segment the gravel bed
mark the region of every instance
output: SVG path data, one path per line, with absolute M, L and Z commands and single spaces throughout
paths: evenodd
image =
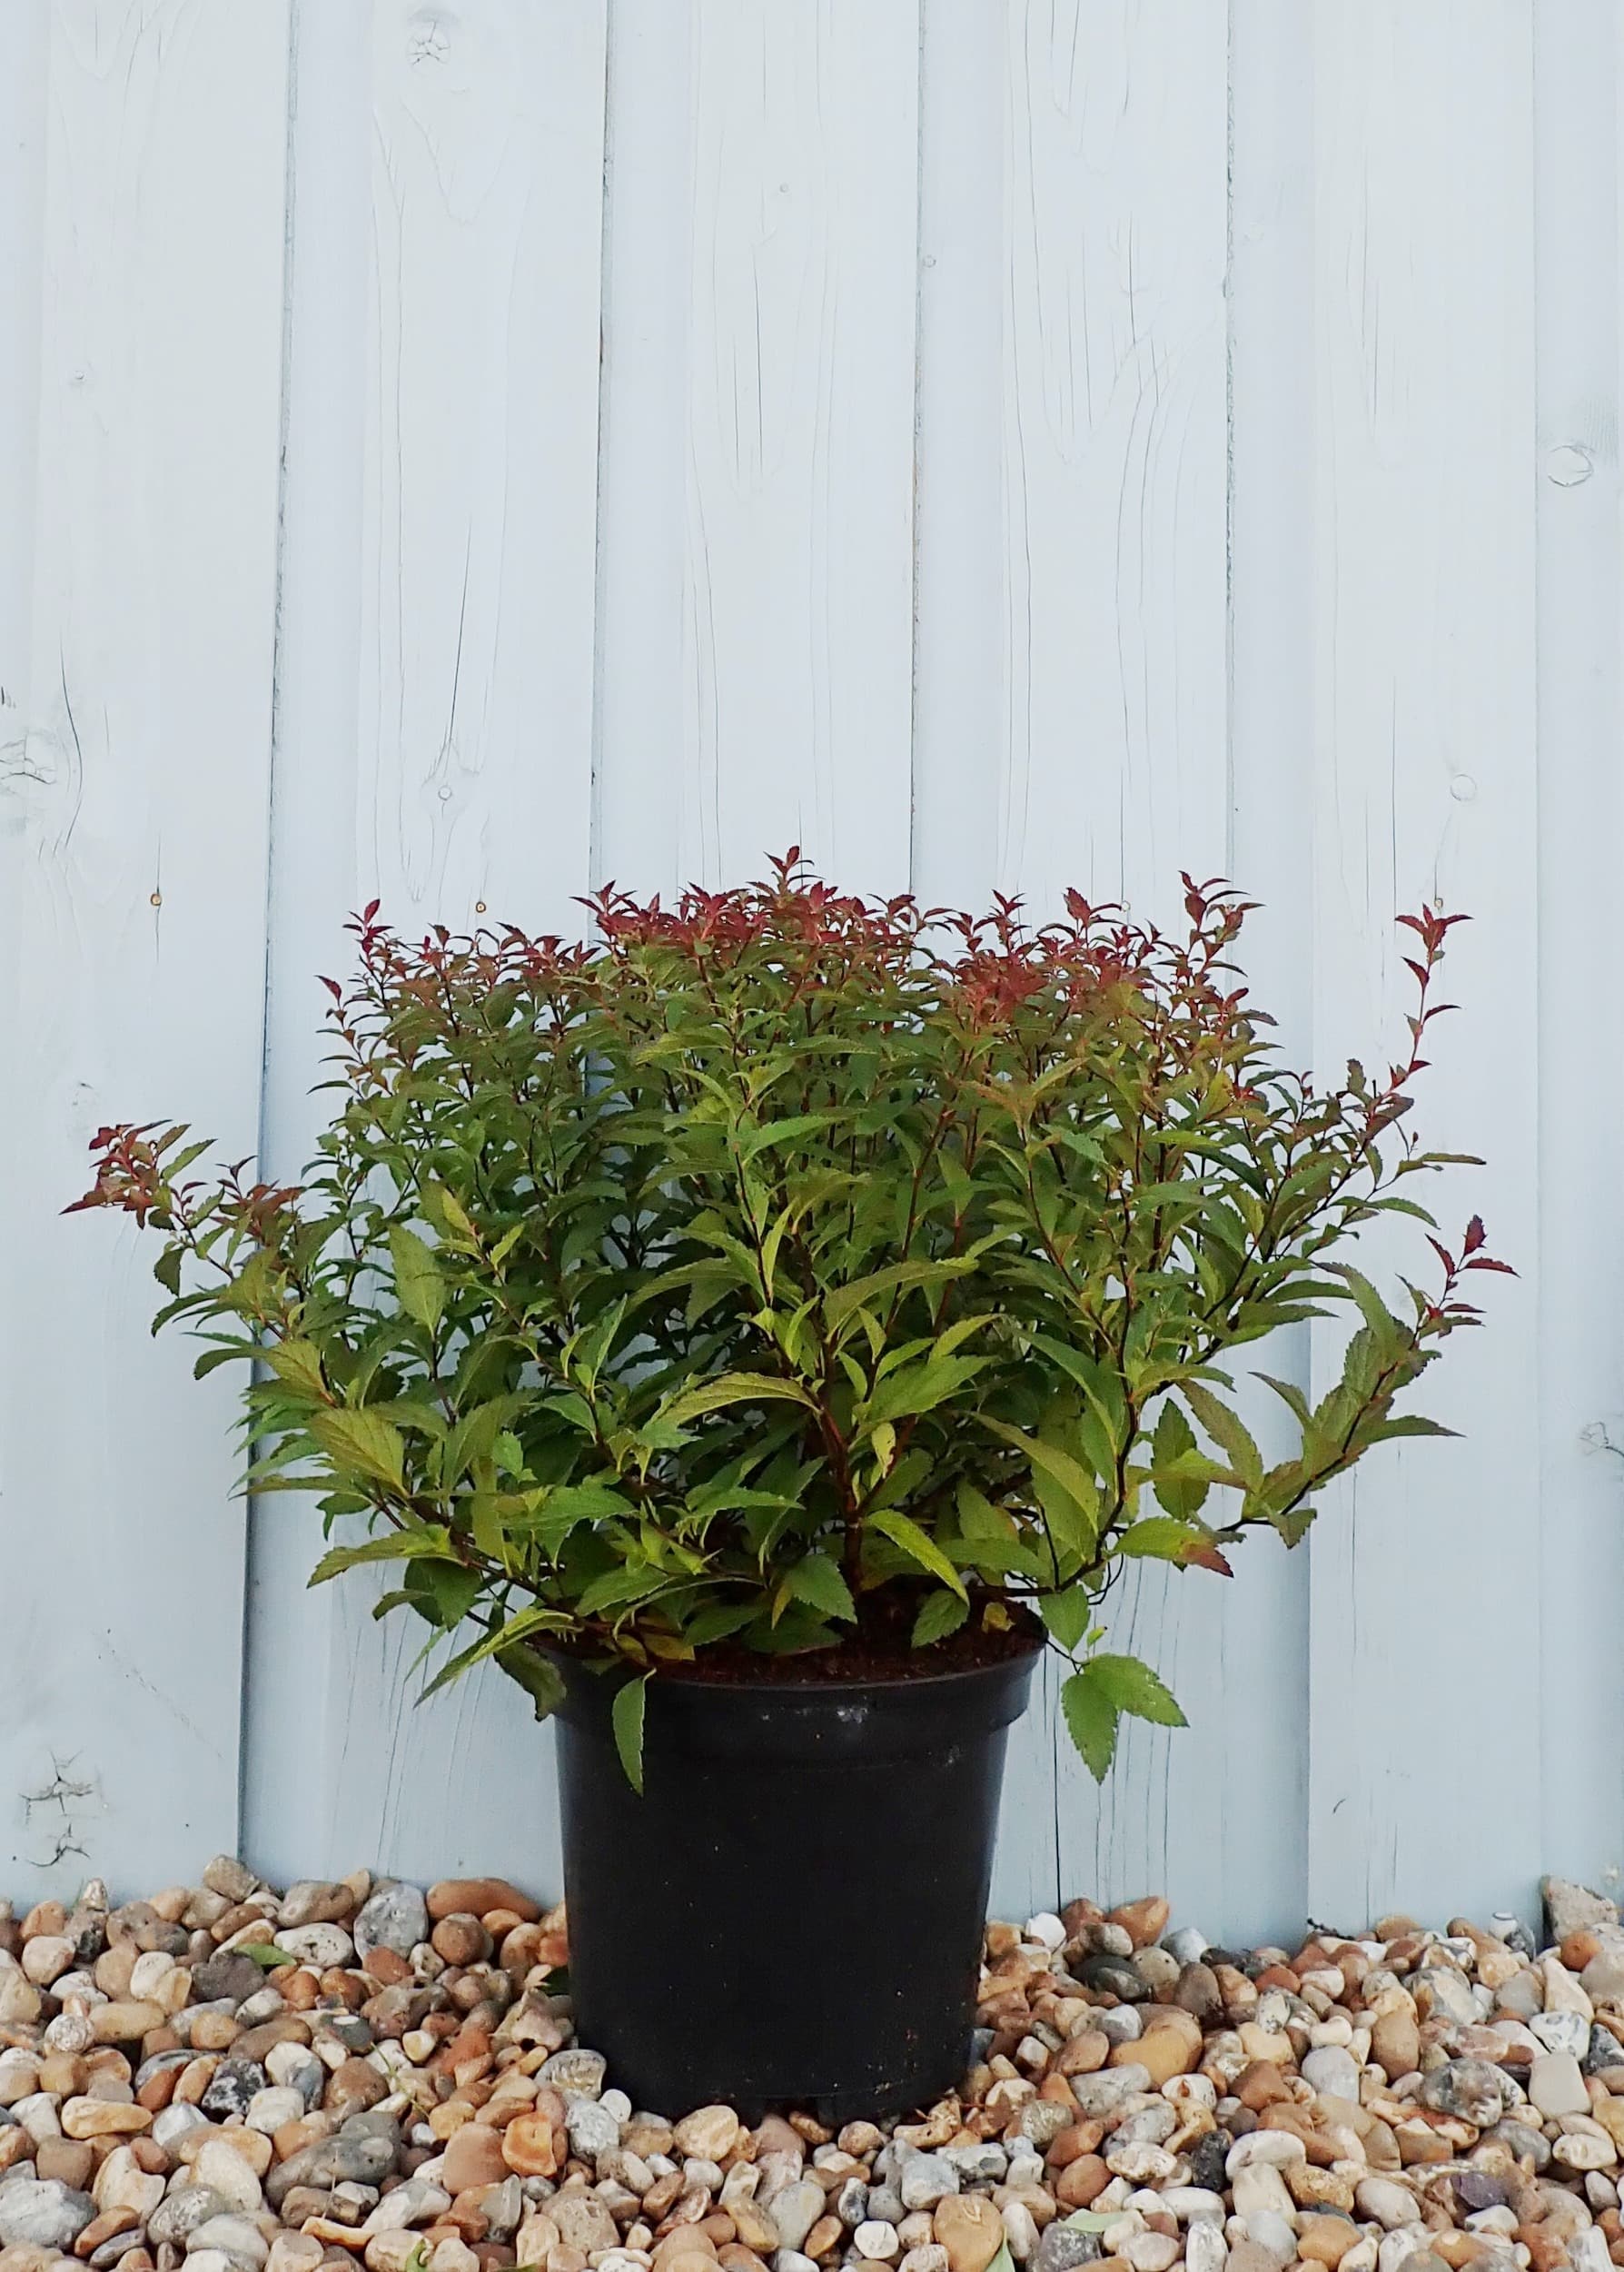
M 1547 1880 L 1544 1950 L 1509 1918 L 1435 1931 L 1391 1916 L 1354 1940 L 1317 1929 L 1296 1950 L 1219 1950 L 1152 1897 L 1104 1912 L 1089 1901 L 987 1931 L 975 2064 L 960 2093 L 909 2120 L 827 2128 L 797 2113 L 747 2128 L 730 2107 L 635 2110 L 590 2048 L 575 2045 L 557 1970 L 568 1960 L 565 1920 L 502 1880 L 299 1882 L 279 1894 L 225 1856 L 203 1879 L 116 1908 L 94 1880 L 74 1907 L 0 1908 L 0 2272 L 83 2263 L 100 2272 L 500 2272 L 515 2265 L 558 2272 L 1061 2272 L 1101 2259 L 1114 2272 L 1286 2272 L 1292 2264 L 1371 2272 L 1624 2266 L 1619 2190 L 1624 2136 L 1624 1935 L 1613 1903 L 1565 1880 Z

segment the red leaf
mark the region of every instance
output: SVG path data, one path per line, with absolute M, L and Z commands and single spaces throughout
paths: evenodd
M 1223 1554 L 1216 1545 L 1208 1543 L 1188 1545 L 1180 1555 L 1181 1565 L 1186 1567 L 1198 1566 L 1226 1577 L 1233 1577 L 1233 1568 Z
M 1465 1233 L 1462 1252 L 1469 1255 L 1474 1253 L 1486 1243 L 1486 1232 L 1480 1215 L 1474 1215 L 1470 1221 Z

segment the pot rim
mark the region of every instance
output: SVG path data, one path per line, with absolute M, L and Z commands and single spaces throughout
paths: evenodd
M 662 1662 L 650 1669 L 650 1686 L 725 1697 L 765 1698 L 776 1695 L 798 1702 L 822 1697 L 836 1701 L 870 1693 L 879 1695 L 909 1694 L 971 1683 L 1026 1670 L 1049 1647 L 1048 1634 L 1023 1634 L 1025 1646 L 985 1662 L 934 1672 L 900 1672 L 891 1679 L 866 1675 L 850 1679 L 723 1678 L 694 1674 L 683 1665 Z M 599 1669 L 582 1655 L 542 1643 L 537 1645 L 562 1669 L 593 1676 Z

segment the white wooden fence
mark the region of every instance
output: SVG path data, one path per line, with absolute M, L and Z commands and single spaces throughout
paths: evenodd
M 1385 1048 L 1402 996 L 1392 915 L 1423 898 L 1468 909 L 1426 1117 L 1434 1142 L 1490 1156 L 1446 1201 L 1481 1208 L 1520 1278 L 1490 1282 L 1492 1327 L 1451 1350 L 1438 1398 L 1463 1440 L 1382 1454 L 1297 1554 L 1253 1553 L 1236 1582 L 1150 1576 L 1117 1618 L 1184 1700 L 1193 1732 L 1135 1731 L 1102 1800 L 1038 1712 L 1018 1740 L 999 1870 L 1005 1905 L 1164 1886 L 1212 1932 L 1526 1902 L 1540 1866 L 1609 1879 L 1624 1857 L 1624 1544 L 1619 904 L 1619 11 L 1606 0 L 12 0 L 0 28 L 0 1890 L 29 1897 L 95 1864 L 127 1889 L 170 1881 L 234 1842 L 270 1873 L 494 1866 L 549 1890 L 558 1878 L 548 1747 L 496 1680 L 412 1710 L 409 1633 L 371 1626 L 357 1591 L 305 1594 L 314 1515 L 233 1502 L 228 1384 L 192 1385 L 188 1348 L 148 1339 L 150 1254 L 109 1217 L 60 1221 L 99 1121 L 175 1113 L 284 1174 L 305 1156 L 320 995 L 346 911 L 377 892 L 395 921 L 567 923 L 588 886 L 738 878 L 794 839 L 845 883 L 969 901 L 1016 888 L 1046 908 L 1067 882 L 1164 913 L 1180 868 L 1232 875 L 1262 898 L 1253 969 L 1299 1058 Z

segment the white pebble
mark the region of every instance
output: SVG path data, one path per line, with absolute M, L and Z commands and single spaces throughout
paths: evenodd
M 871 2261 L 888 2262 L 901 2255 L 901 2244 L 896 2229 L 890 2222 L 879 2219 L 866 2219 L 855 2229 L 854 2244 L 859 2256 Z
M 1186 2235 L 1184 2254 L 1187 2272 L 1222 2272 L 1229 2255 L 1222 2223 L 1203 2218 L 1192 2223 Z
M 1051 1951 L 1057 1950 L 1065 1944 L 1067 1935 L 1064 1921 L 1053 1912 L 1038 1912 L 1026 1921 L 1024 1937 L 1028 1940 L 1036 1942 Z
M 1012 2199 L 1005 2203 L 1000 2212 L 1010 2253 L 1017 2263 L 1025 2263 L 1035 2253 L 1038 2246 L 1039 2237 L 1035 2218 L 1023 2201 Z

